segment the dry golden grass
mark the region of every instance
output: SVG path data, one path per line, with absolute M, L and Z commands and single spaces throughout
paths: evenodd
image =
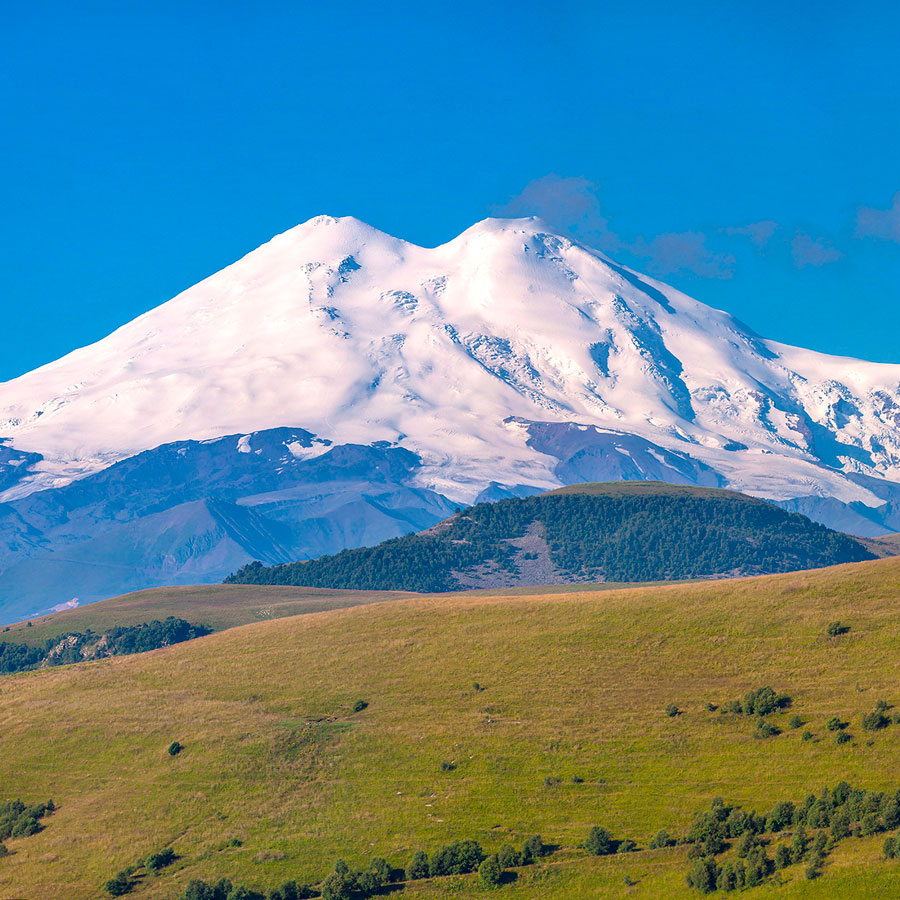
M 376 853 L 401 866 L 418 847 L 430 850 L 455 838 L 476 837 L 489 851 L 537 831 L 564 848 L 545 865 L 528 868 L 497 895 L 511 898 L 688 897 L 684 848 L 594 860 L 576 849 L 593 823 L 645 845 L 660 827 L 679 834 L 714 795 L 764 811 L 780 799 L 798 799 L 842 778 L 871 789 L 900 788 L 900 725 L 868 736 L 858 723 L 879 697 L 900 705 L 900 560 L 892 559 L 803 573 L 697 584 L 523 596 L 455 595 L 425 596 L 252 624 L 156 652 L 6 678 L 0 682 L 0 770 L 4 796 L 55 800 L 60 807 L 39 835 L 8 844 L 15 854 L 0 862 L 0 898 L 88 900 L 100 896 L 106 878 L 153 850 L 170 843 L 182 858 L 168 872 L 141 882 L 134 897 L 175 898 L 189 878 L 227 876 L 261 889 L 291 878 L 319 880 L 339 856 L 362 866 Z M 791 898 L 896 897 L 899 867 L 880 860 L 880 840 L 843 841 L 816 882 L 789 868 L 780 887 L 769 884 L 750 893 Z M 805 742 L 780 719 L 784 734 L 756 741 L 749 720 L 705 709 L 765 683 L 787 693 L 818 741 Z M 411 897 L 482 896 L 473 879 L 443 879 L 406 888 Z M 837 746 L 823 724 L 834 713 L 851 721 L 852 744 Z M 825 625 L 838 618 L 853 629 L 840 639 L 826 638 Z M 177 738 L 186 749 L 174 759 L 165 750 Z M 674 720 L 663 713 L 669 702 L 685 711 Z M 356 715 L 351 708 L 360 697 L 371 705 Z

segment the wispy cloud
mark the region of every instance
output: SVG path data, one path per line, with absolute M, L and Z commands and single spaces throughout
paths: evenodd
M 683 272 L 688 272 L 707 278 L 727 279 L 733 276 L 736 259 L 731 253 L 722 253 L 712 250 L 707 244 L 708 236 L 701 232 L 690 231 L 686 232 L 663 233 L 648 240 L 640 236 L 628 249 L 638 257 L 648 260 L 650 266 L 657 274 L 668 275 Z
M 567 177 L 552 173 L 532 181 L 517 195 L 504 204 L 493 208 L 491 212 L 496 216 L 509 217 L 539 216 L 548 223 L 576 237 L 591 243 L 599 249 L 613 250 L 621 246 L 618 237 L 610 230 L 608 219 L 603 213 L 598 194 L 598 186 L 583 176 Z
M 900 243 L 900 191 L 894 196 L 892 205 L 886 209 L 880 209 L 869 207 L 860 207 L 857 212 L 855 233 L 857 237 L 871 237 Z
M 802 268 L 809 266 L 819 267 L 837 261 L 845 255 L 832 245 L 822 238 L 814 238 L 805 232 L 800 231 L 796 233 L 791 243 L 791 253 L 795 266 Z
M 731 226 L 720 229 L 723 234 L 730 236 L 741 236 L 749 238 L 753 244 L 759 247 L 765 246 L 771 239 L 779 228 L 779 226 L 776 222 L 767 220 L 751 223 L 741 226 Z

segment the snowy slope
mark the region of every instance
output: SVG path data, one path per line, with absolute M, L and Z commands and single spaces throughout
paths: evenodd
M 891 497 L 900 475 L 900 367 L 838 358 L 764 341 L 732 317 L 618 265 L 597 252 L 552 234 L 539 220 L 485 220 L 445 245 L 430 250 L 392 238 L 352 218 L 319 217 L 293 229 L 93 345 L 0 386 L 0 438 L 21 458 L 16 483 L 1 482 L 6 500 L 90 474 L 137 453 L 172 441 L 202 440 L 284 426 L 300 427 L 335 445 L 387 441 L 422 457 L 417 483 L 457 502 L 470 502 L 490 484 L 547 488 L 561 484 L 560 434 L 536 436 L 536 423 L 582 426 L 582 452 L 633 459 L 622 435 L 639 437 L 644 458 L 695 460 L 706 480 L 775 499 L 829 497 L 876 506 Z M 294 448 L 299 456 L 324 452 L 327 444 Z

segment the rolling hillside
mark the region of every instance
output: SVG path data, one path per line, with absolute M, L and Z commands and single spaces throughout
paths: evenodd
M 177 858 L 157 874 L 140 874 L 131 896 L 142 900 L 176 900 L 192 877 L 212 881 L 223 875 L 262 892 L 290 878 L 313 883 L 325 877 L 340 856 L 355 868 L 380 855 L 401 868 L 420 847 L 430 853 L 456 839 L 476 839 L 489 853 L 538 832 L 557 849 L 496 891 L 499 898 L 645 897 L 660 900 L 700 896 L 685 884 L 689 846 L 647 849 L 660 828 L 680 838 L 715 797 L 766 814 L 783 798 L 798 802 L 844 780 L 873 792 L 900 788 L 900 724 L 865 732 L 860 719 L 881 701 L 900 706 L 897 646 L 900 639 L 900 559 L 887 559 L 809 572 L 686 585 L 522 596 L 466 595 L 417 597 L 248 625 L 150 653 L 4 678 L 0 684 L 0 779 L 7 796 L 57 804 L 38 833 L 6 842 L 12 854 L 0 861 L 0 896 L 28 900 L 97 900 L 107 879 L 153 852 L 170 846 Z M 819 878 L 806 880 L 803 863 L 781 870 L 747 896 L 794 898 L 893 898 L 899 862 L 882 859 L 883 834 L 843 840 L 828 852 Z M 790 707 L 767 718 L 781 733 L 760 739 L 753 718 L 729 712 L 732 700 L 766 684 L 791 697 Z M 484 897 L 475 875 L 411 882 L 398 897 Z M 579 848 L 595 824 L 636 842 L 637 852 L 596 857 Z M 844 744 L 825 725 L 834 715 L 843 723 Z M 769 856 L 790 834 L 767 835 Z M 830 638 L 826 627 L 836 619 L 850 630 Z M 176 756 L 165 751 L 174 740 L 184 746 Z
M 258 562 L 249 564 L 227 579 L 228 583 L 297 585 L 378 590 L 440 591 L 612 580 L 619 582 L 672 580 L 799 570 L 874 558 L 875 554 L 850 536 L 833 531 L 764 501 L 731 491 L 654 482 L 607 482 L 571 486 L 528 498 L 513 498 L 473 506 L 421 533 L 393 539 L 373 547 L 350 550 L 311 561 L 267 567 Z

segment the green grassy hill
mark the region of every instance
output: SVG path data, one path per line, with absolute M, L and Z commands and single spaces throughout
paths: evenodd
M 230 583 L 312 585 L 321 587 L 436 592 L 470 588 L 487 588 L 579 582 L 633 582 L 718 577 L 799 570 L 869 559 L 877 556 L 858 541 L 767 502 L 731 491 L 647 482 L 613 482 L 571 486 L 537 496 L 476 505 L 419 534 L 393 539 L 371 548 L 352 549 L 311 561 L 268 567 L 253 562 L 225 580 Z
M 204 624 L 217 631 L 254 622 L 348 607 L 390 599 L 403 593 L 337 590 L 288 586 L 222 585 L 206 585 L 149 589 L 18 623 L 0 629 L 0 640 L 37 644 L 69 632 L 104 631 L 112 627 L 137 625 L 152 620 L 173 616 Z
M 464 595 L 416 597 L 247 625 L 153 652 L 13 676 L 0 680 L 0 777 L 5 797 L 57 803 L 38 834 L 6 841 L 11 854 L 0 860 L 0 898 L 95 900 L 111 875 L 156 850 L 170 846 L 179 859 L 156 875 L 142 876 L 131 897 L 175 900 L 190 879 L 228 877 L 261 890 L 291 878 L 312 882 L 325 876 L 339 856 L 360 867 L 377 854 L 402 867 L 418 847 L 430 852 L 458 838 L 475 838 L 488 852 L 537 832 L 559 849 L 490 894 L 470 875 L 414 882 L 399 895 L 414 898 L 685 898 L 701 896 L 685 885 L 689 848 L 645 849 L 660 828 L 680 837 L 714 797 L 766 813 L 781 799 L 800 800 L 844 779 L 871 791 L 900 788 L 900 724 L 869 733 L 859 723 L 880 698 L 900 707 L 900 559 L 888 559 L 809 572 L 698 584 L 519 596 Z M 802 864 L 789 867 L 748 896 L 794 898 L 893 898 L 900 878 L 900 862 L 882 860 L 883 835 L 842 840 L 828 856 L 821 877 L 806 881 Z M 766 684 L 791 696 L 791 707 L 768 718 L 782 733 L 760 740 L 751 718 L 721 711 L 724 704 Z M 637 842 L 639 852 L 597 858 L 578 848 L 594 824 Z M 834 715 L 848 723 L 849 742 L 839 745 L 825 723 Z M 825 632 L 834 619 L 851 628 L 835 638 Z M 185 749 L 171 757 L 166 748 L 177 739 Z

